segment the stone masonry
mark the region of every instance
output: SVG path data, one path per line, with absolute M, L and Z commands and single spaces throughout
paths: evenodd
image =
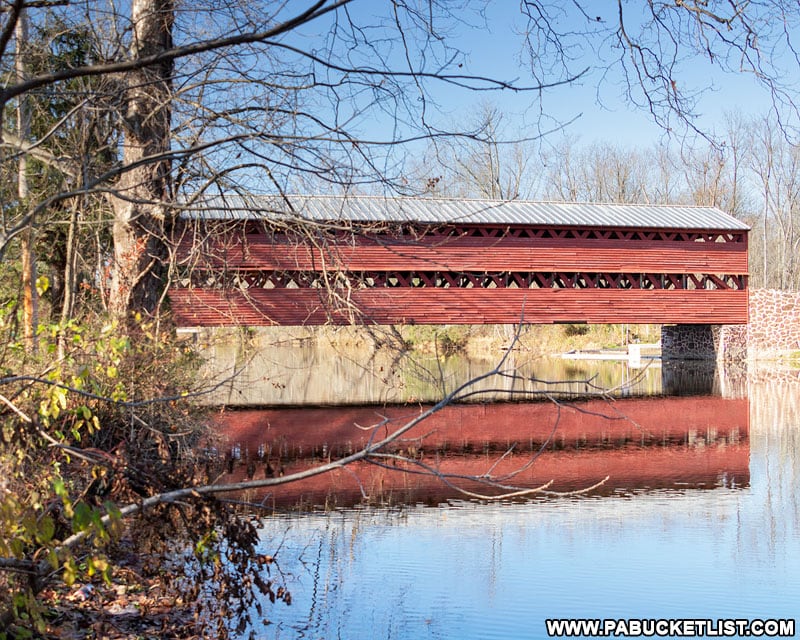
M 740 362 L 746 360 L 770 359 L 800 351 L 800 292 L 790 292 L 762 289 L 750 289 L 749 294 L 749 325 L 666 325 L 662 327 L 662 356 L 666 359 L 714 360 L 728 362 Z
M 747 358 L 746 340 L 747 332 L 747 325 L 664 325 L 661 332 L 662 354 L 663 359 L 710 360 L 730 362 L 742 361 Z
M 749 297 L 748 351 L 750 359 L 769 359 L 800 351 L 800 292 L 763 289 L 750 289 Z

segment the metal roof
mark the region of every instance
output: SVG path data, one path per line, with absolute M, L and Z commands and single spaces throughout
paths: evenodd
M 718 231 L 749 230 L 749 226 L 714 207 L 667 205 L 613 204 L 485 200 L 475 199 L 393 197 L 352 195 L 342 196 L 315 195 L 261 196 L 221 195 L 203 198 L 180 213 L 182 219 L 235 220 L 251 220 L 298 217 L 317 222 L 341 221 L 362 223 L 411 222 L 425 224 L 461 223 L 487 225 L 577 226 L 583 227 L 712 230 Z

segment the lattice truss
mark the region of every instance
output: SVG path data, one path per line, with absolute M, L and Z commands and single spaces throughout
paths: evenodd
M 344 270 L 328 264 L 314 269 L 279 269 L 247 264 L 247 240 L 257 230 L 243 226 L 234 233 L 213 234 L 206 232 L 202 242 L 188 242 L 186 238 L 179 244 L 179 283 L 184 286 L 212 289 L 370 289 L 374 288 L 537 289 L 744 290 L 748 284 L 745 274 L 706 273 L 656 273 L 569 271 L 457 271 L 444 269 L 404 270 L 385 268 L 370 270 Z M 593 240 L 673 245 L 677 243 L 746 243 L 746 235 L 741 232 L 709 232 L 562 228 L 488 227 L 417 227 L 404 225 L 389 231 L 355 232 L 351 230 L 328 231 L 324 237 L 270 232 L 272 247 L 321 246 L 357 246 L 362 243 L 398 246 L 431 246 L 431 252 L 451 239 L 486 239 L 486 251 L 500 250 L 492 246 L 492 240 L 575 240 L 590 245 Z M 228 257 L 232 246 L 245 257 L 232 264 Z M 265 234 L 262 228 L 257 235 L 263 245 Z
M 725 289 L 740 290 L 745 288 L 745 277 L 741 275 L 606 273 L 558 272 L 542 273 L 538 272 L 460 273 L 429 271 L 330 272 L 256 271 L 241 270 L 220 272 L 202 270 L 192 272 L 190 278 L 191 286 L 207 288 L 263 288 L 267 289 L 334 288 L 360 289 L 386 287 L 478 288 L 563 289 L 658 289 L 671 290 L 694 289 Z

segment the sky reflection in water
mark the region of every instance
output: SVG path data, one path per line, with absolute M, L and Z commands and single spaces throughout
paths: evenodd
M 457 503 L 441 508 L 408 507 L 392 510 L 359 509 L 329 514 L 270 518 L 264 523 L 264 551 L 271 552 L 281 543 L 278 560 L 294 599 L 290 607 L 278 605 L 268 609 L 273 624 L 255 630 L 263 638 L 545 638 L 545 617 L 638 617 L 761 618 L 796 617 L 800 608 L 800 462 L 800 383 L 789 374 L 784 380 L 750 381 L 750 484 L 740 488 L 635 490 L 604 497 L 545 499 L 516 504 L 488 505 Z

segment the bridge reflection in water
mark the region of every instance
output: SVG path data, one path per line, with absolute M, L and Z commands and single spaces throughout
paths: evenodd
M 269 494 L 258 495 L 256 499 L 274 507 L 346 506 L 367 500 L 378 503 L 437 503 L 465 496 L 458 489 L 492 495 L 503 492 L 467 478 L 490 475 L 516 487 L 537 487 L 550 483 L 547 491 L 568 492 L 584 489 L 604 480 L 591 494 L 600 495 L 660 488 L 708 488 L 749 486 L 749 400 L 711 396 L 626 398 L 603 400 L 452 405 L 427 418 L 387 449 L 415 461 L 391 463 L 391 468 L 361 463 L 275 489 Z M 224 411 L 217 417 L 229 444 L 229 466 L 233 471 L 221 481 L 291 473 L 350 454 L 415 418 L 426 406 L 394 406 L 243 409 Z M 415 465 L 417 461 L 448 477 L 448 483 Z
M 800 491 L 800 370 L 777 371 L 773 362 L 768 370 L 748 372 L 750 414 L 749 438 L 739 443 L 750 452 L 749 484 L 745 488 L 625 490 L 600 498 L 574 498 L 491 505 L 451 501 L 446 508 L 351 509 L 331 514 L 307 514 L 264 518 L 261 539 L 266 554 L 279 549 L 281 574 L 292 576 L 293 606 L 270 609 L 271 628 L 258 630 L 260 637 L 393 638 L 401 640 L 424 637 L 489 639 L 546 637 L 544 619 L 556 617 L 627 618 L 796 618 L 800 592 Z M 676 413 L 692 406 L 671 400 L 662 405 L 676 423 L 693 417 Z M 730 423 L 722 401 L 719 424 Z M 738 412 L 742 405 L 736 400 L 728 405 Z M 739 467 L 746 473 L 745 455 Z M 675 479 L 682 473 L 675 463 Z M 667 447 L 680 452 L 680 444 Z

